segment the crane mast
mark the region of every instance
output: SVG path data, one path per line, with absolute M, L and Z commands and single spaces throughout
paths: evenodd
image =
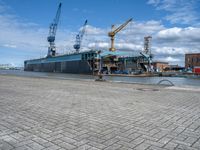
M 147 68 L 146 66 L 147 72 L 151 72 L 152 71 L 151 68 L 152 59 L 151 48 L 151 44 L 152 36 L 145 36 L 144 39 L 144 50 L 141 52 L 140 53 L 147 61 Z
M 87 22 L 87 20 L 86 20 L 83 26 L 81 31 L 76 35 L 76 40 L 74 46 L 74 48 L 76 51 L 78 53 L 80 49 L 82 40 L 85 33 Z
M 111 48 L 108 50 L 113 51 L 115 51 L 116 50 L 114 46 L 114 43 L 115 35 L 120 31 L 126 26 L 127 26 L 128 23 L 132 21 L 132 18 L 128 20 L 117 28 L 115 29 L 114 30 L 114 25 L 112 25 L 112 32 L 111 30 L 108 34 L 109 37 L 111 37 Z
M 144 39 L 144 52 L 147 54 L 151 54 L 151 50 L 150 52 L 151 48 L 151 42 L 152 36 L 145 36 Z
M 54 44 L 57 28 L 61 12 L 61 8 L 62 4 L 60 3 L 57 10 L 56 15 L 52 23 L 50 24 L 49 29 L 49 34 L 47 38 L 47 40 L 49 43 L 48 52 L 47 57 L 50 57 L 55 56 L 56 52 L 55 42 Z

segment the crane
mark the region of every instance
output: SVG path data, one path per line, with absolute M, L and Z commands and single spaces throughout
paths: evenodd
M 146 68 L 147 72 L 151 72 L 152 70 L 151 71 L 152 57 L 153 57 L 151 53 L 151 44 L 152 36 L 145 36 L 144 39 L 144 50 L 141 52 L 140 53 L 147 61 L 147 67 Z
M 76 41 L 74 45 L 74 48 L 76 51 L 78 53 L 81 46 L 81 43 L 86 29 L 87 21 L 86 19 L 85 22 L 83 26 L 81 31 L 76 35 Z
M 56 51 L 55 42 L 54 44 L 57 28 L 61 12 L 61 8 L 62 4 L 60 3 L 58 7 L 56 15 L 52 23 L 50 24 L 49 29 L 49 34 L 47 38 L 47 40 L 49 43 L 48 52 L 47 57 L 50 57 L 55 56 Z
M 150 52 L 151 48 L 151 42 L 152 36 L 145 36 L 144 39 L 144 53 L 149 54 L 151 54 L 151 50 Z
M 114 50 L 115 52 L 114 44 L 114 40 L 116 33 L 117 33 L 123 29 L 128 23 L 132 21 L 132 18 L 128 20 L 117 28 L 115 29 L 114 30 L 114 25 L 112 25 L 112 32 L 111 30 L 108 34 L 109 37 L 111 37 L 111 48 L 109 50 L 113 52 Z

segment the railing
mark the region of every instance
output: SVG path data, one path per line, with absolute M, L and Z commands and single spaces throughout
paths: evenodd
M 174 85 L 170 80 L 165 79 L 161 80 L 156 84 L 159 85 L 164 82 L 168 82 L 171 86 L 175 86 Z

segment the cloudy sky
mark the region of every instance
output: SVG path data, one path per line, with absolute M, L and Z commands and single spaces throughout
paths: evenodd
M 111 24 L 120 25 L 131 17 L 133 20 L 126 28 L 116 35 L 116 41 L 115 46 L 118 50 L 143 51 L 143 42 L 144 36 L 152 35 L 152 52 L 154 55 L 154 60 L 161 61 L 167 61 L 174 64 L 184 65 L 184 54 L 187 53 L 200 52 L 200 0 L 0 0 L 0 64 L 9 63 L 18 66 L 23 66 L 23 60 L 42 57 L 46 55 L 48 47 L 48 43 L 46 39 L 48 35 L 49 25 L 52 21 L 55 15 L 59 2 L 63 2 L 62 11 L 55 41 L 58 53 L 66 53 L 73 50 L 73 45 L 75 41 L 75 37 L 85 20 L 88 19 L 88 24 L 86 28 L 86 32 L 82 44 L 82 50 L 93 49 L 99 49 L 108 50 L 110 44 L 110 40 L 107 35 L 111 28 Z

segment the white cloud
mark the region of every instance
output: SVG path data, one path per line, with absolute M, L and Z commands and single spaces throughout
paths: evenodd
M 89 43 L 88 46 L 89 48 L 94 49 L 108 49 L 109 47 L 109 43 L 105 42 L 104 42 L 96 41 L 98 42 Z
M 17 48 L 17 46 L 12 44 L 6 44 L 2 46 L 5 46 L 3 47 L 13 48 Z
M 141 45 L 137 45 L 132 43 L 121 42 L 123 43 L 115 43 L 115 46 L 116 50 L 128 50 L 137 51 L 142 49 L 142 46 Z M 110 47 L 110 42 L 106 41 L 108 42 L 97 41 L 96 42 L 90 43 L 88 45 L 89 48 L 94 49 L 101 49 L 106 50 L 107 48 L 107 51 Z
M 171 28 L 162 30 L 155 34 L 154 38 L 156 43 L 157 47 L 162 47 L 162 49 L 165 49 L 166 53 L 177 54 L 182 54 L 182 55 L 189 52 L 198 52 L 200 51 L 200 47 L 199 43 L 200 39 L 199 34 L 200 36 L 200 28 L 188 27 L 184 28 L 180 28 L 174 27 L 176 28 Z M 173 48 L 173 52 L 171 51 Z
M 155 6 L 157 6 L 160 2 L 160 0 L 150 0 L 146 3 L 151 4 Z
M 189 27 L 183 28 L 174 27 L 174 28 L 165 29 L 160 31 L 157 33 L 157 37 L 160 39 L 169 40 L 167 39 L 172 39 L 176 40 L 176 41 L 181 39 L 182 40 L 187 39 L 189 41 L 195 42 L 199 42 L 200 40 L 200 28 Z
M 181 61 L 180 59 L 169 56 L 168 57 L 162 58 L 161 61 L 173 63 L 173 64 Z
M 10 7 L 5 4 L 2 0 L 0 0 L 0 13 L 3 13 L 7 11 L 8 10 L 10 10 Z
M 178 62 L 182 60 L 175 58 L 169 56 L 170 57 L 168 57 L 164 60 L 167 62 Z
M 116 49 L 123 50 L 132 50 L 137 51 L 142 49 L 142 46 L 140 45 L 135 44 L 131 43 L 116 43 L 115 45 Z
M 151 21 L 143 22 L 139 22 L 133 21 L 128 24 L 122 31 L 117 34 L 122 35 L 132 35 L 130 36 L 137 35 L 141 35 L 141 34 L 143 35 L 152 34 L 163 29 L 164 29 L 164 27 L 161 23 L 160 21 L 150 20 Z M 118 26 L 120 25 L 115 25 Z
M 45 28 L 40 27 L 40 25 L 30 22 L 26 22 L 21 19 L 13 14 L 5 13 L 7 14 L 1 13 L 0 16 L 0 28 L 1 32 L 0 37 L 0 47 L 11 48 L 18 50 L 26 50 L 26 51 L 38 53 L 39 56 L 40 54 L 41 50 L 43 54 L 47 53 L 48 45 L 49 45 L 47 41 L 48 31 L 48 26 Z M 56 39 L 56 46 L 58 43 L 58 49 L 62 49 L 62 53 L 66 46 L 64 42 L 68 43 L 68 45 L 71 45 L 72 41 L 72 36 L 74 33 L 64 29 L 58 29 Z M 67 38 L 66 34 L 67 35 L 69 36 Z
M 181 24 L 191 24 L 198 23 L 199 21 L 199 16 L 196 10 L 196 6 L 199 4 L 199 0 L 163 0 L 150 0 L 146 3 L 152 5 L 158 10 L 163 10 L 169 13 L 168 14 L 168 15 L 164 18 L 174 24 L 176 23 Z
M 186 53 L 191 52 L 189 50 L 183 47 L 153 47 L 152 50 L 153 48 L 153 53 L 156 53 L 158 55 L 172 55 L 170 56 L 184 55 Z
M 196 27 L 187 27 L 183 28 L 179 27 L 167 28 L 163 25 L 161 21 L 150 20 L 146 22 L 140 22 L 134 21 L 129 24 L 122 31 L 118 33 L 115 38 L 115 48 L 118 50 L 126 50 L 137 51 L 143 49 L 143 44 L 144 36 L 150 35 L 153 37 L 152 42 L 152 52 L 155 56 L 155 60 L 161 60 L 173 62 L 184 62 L 183 57 L 185 53 L 192 52 L 200 52 L 200 43 L 199 45 L 200 37 L 200 28 Z M 6 13 L 0 13 L 0 28 L 1 32 L 0 37 L 0 47 L 11 48 L 19 51 L 20 50 L 27 51 L 27 53 L 36 54 L 33 56 L 44 56 L 47 52 L 48 43 L 46 39 L 48 35 L 48 26 L 45 28 L 43 28 L 39 25 L 31 22 L 27 22 L 23 21 L 18 17 L 12 14 Z M 110 46 L 110 39 L 107 35 L 111 27 L 105 28 L 96 27 L 91 25 L 86 25 L 86 33 L 83 39 L 82 44 L 82 49 L 80 50 L 85 50 L 93 48 L 102 49 L 108 49 Z M 59 27 L 57 33 L 56 40 L 57 52 L 62 53 L 72 50 L 75 42 L 75 37 L 77 33 L 64 29 Z M 148 2 L 155 5 L 160 5 L 160 0 L 152 0 Z M 2 10 L 6 11 L 6 8 L 1 8 L 4 6 L 0 7 L 0 11 Z
M 87 35 L 98 35 L 105 34 L 108 32 L 106 30 L 99 28 L 89 25 L 86 26 L 86 31 L 85 31 Z
M 18 21 L 16 17 L 12 15 L 0 15 L 0 23 L 1 21 L 0 28 L 1 32 L 0 37 L 0 43 L 2 46 L 7 45 L 16 45 L 16 47 L 25 48 L 27 48 L 27 46 L 30 46 L 30 48 L 36 49 L 42 45 L 43 45 L 43 42 L 41 42 L 44 34 L 44 30 L 42 29 L 38 29 L 36 28 L 40 26 L 36 26 L 30 23 L 22 23 L 19 21 Z

